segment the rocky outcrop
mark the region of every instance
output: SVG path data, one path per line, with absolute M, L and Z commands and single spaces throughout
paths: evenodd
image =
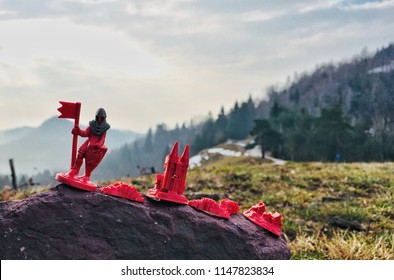
M 62 185 L 19 201 L 0 202 L 0 259 L 7 259 L 290 259 L 290 250 L 283 238 L 277 236 L 254 224 L 240 214 L 234 215 L 228 220 L 214 217 L 188 206 L 162 201 L 156 201 L 146 198 L 143 203 L 134 202 L 96 192 L 87 192 Z

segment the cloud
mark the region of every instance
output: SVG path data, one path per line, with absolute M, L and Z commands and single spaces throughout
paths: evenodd
M 126 72 L 131 75 L 148 75 L 159 74 L 163 71 L 165 67 L 160 60 L 131 42 L 122 33 L 116 32 L 111 32 L 106 29 L 98 27 L 78 25 L 68 20 L 62 19 L 42 19 L 38 20 L 10 20 L 0 24 L 0 31 L 3 40 L 2 49 L 0 53 L 0 60 L 7 63 L 23 68 L 25 68 L 32 64 L 34 60 L 42 59 L 65 60 L 76 61 L 86 66 L 98 70 Z
M 394 1 L 392 0 L 380 0 L 376 1 L 352 1 L 346 5 L 344 5 L 343 9 L 348 10 L 373 10 L 380 9 L 393 8 L 394 6 Z
M 313 3 L 309 3 L 301 6 L 298 10 L 301 13 L 308 13 L 321 10 L 324 9 L 329 9 L 335 7 L 339 6 L 337 5 L 344 2 L 343 0 L 331 0 L 329 1 L 316 1 Z
M 0 5 L 0 95 L 10 102 L 12 96 L 32 97 L 45 103 L 35 115 L 43 120 L 46 116 L 51 115 L 59 99 L 80 99 L 88 112 L 96 110 L 100 102 L 106 104 L 113 117 L 112 125 L 144 131 L 159 122 L 166 122 L 171 125 L 187 120 L 198 114 L 205 114 L 209 111 L 217 112 L 223 104 L 227 110 L 237 100 L 245 100 L 249 94 L 262 97 L 264 88 L 285 80 L 289 74 L 310 69 L 316 64 L 351 56 L 366 46 L 371 49 L 383 46 L 392 40 L 394 1 L 376 1 L 302 0 L 298 1 L 188 0 L 117 1 L 71 0 L 43 1 L 39 0 L 2 0 Z M 29 121 L 23 107 L 12 101 L 15 111 Z M 16 125 L 16 119 L 7 123 Z

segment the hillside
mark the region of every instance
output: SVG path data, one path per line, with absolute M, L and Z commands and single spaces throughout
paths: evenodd
M 283 231 L 288 240 L 292 253 L 292 259 L 394 259 L 394 230 L 393 215 L 394 177 L 392 173 L 394 163 L 360 163 L 345 164 L 317 163 L 287 163 L 283 165 L 273 164 L 272 161 L 253 157 L 217 155 L 201 166 L 188 171 L 186 194 L 187 199 L 210 197 L 219 201 L 227 197 L 238 202 L 243 212 L 259 201 L 263 201 L 267 207 L 267 211 L 273 212 L 277 211 L 283 215 Z M 154 185 L 154 176 L 142 176 L 128 180 L 144 193 Z
M 279 109 L 274 119 L 269 120 L 272 129 L 270 133 L 277 132 L 277 139 L 272 138 L 273 145 L 267 148 L 274 156 L 288 160 L 303 161 L 335 161 L 337 156 L 341 156 L 341 161 L 385 161 L 394 160 L 394 88 L 394 43 L 370 55 L 365 53 L 339 63 L 327 63 L 317 67 L 314 71 L 296 76 L 294 81 L 281 88 L 273 87 L 267 92 L 269 99 L 256 103 L 250 98 L 245 101 L 236 103 L 227 113 L 223 107 L 217 116 L 209 115 L 206 121 L 179 126 L 174 129 L 168 129 L 165 124 L 160 124 L 148 133 L 147 137 L 133 144 L 123 146 L 110 152 L 102 170 L 102 178 L 135 176 L 140 173 L 138 166 L 146 168 L 153 167 L 157 170 L 162 170 L 162 162 L 170 146 L 177 140 L 183 146 L 190 143 L 192 155 L 230 140 L 242 140 L 249 137 L 257 119 L 268 119 L 275 103 Z M 323 108 L 327 114 L 321 115 Z
M 26 135 L 30 133 L 34 128 L 25 126 L 26 127 L 20 127 L 18 128 L 1 131 L 0 132 L 0 145 L 4 144 L 5 143 L 13 141 L 25 136 Z
M 387 107 L 392 107 L 394 103 L 393 83 L 394 71 L 394 44 L 390 44 L 371 55 L 363 53 L 345 61 L 338 63 L 325 63 L 319 66 L 313 71 L 304 73 L 295 77 L 293 81 L 285 86 L 281 89 L 273 86 L 268 91 L 269 99 L 260 102 L 257 107 L 258 117 L 268 117 L 270 110 L 275 103 L 290 109 L 306 109 L 309 114 L 318 115 L 322 108 L 329 107 L 336 103 L 340 103 L 347 114 L 354 118 L 358 118 L 364 113 L 379 115 L 379 107 L 382 111 Z M 368 112 L 362 112 L 367 108 L 362 106 L 370 106 Z

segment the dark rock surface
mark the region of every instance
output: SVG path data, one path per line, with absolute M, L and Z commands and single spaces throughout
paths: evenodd
M 252 223 L 239 213 L 228 220 L 213 217 L 188 206 L 161 201 L 154 201 L 147 198 L 143 204 L 97 193 L 86 192 L 63 185 L 58 186 L 20 201 L 11 201 L 0 203 L 0 259 L 7 259 L 290 259 L 290 250 L 283 238 L 276 236 Z

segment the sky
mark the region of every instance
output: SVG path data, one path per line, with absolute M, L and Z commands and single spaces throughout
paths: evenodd
M 47 119 L 57 115 L 58 101 L 82 102 L 81 123 L 86 123 L 93 118 L 97 109 L 103 107 L 107 111 L 108 121 L 113 128 L 132 130 L 143 133 L 161 123 L 167 124 L 169 128 L 207 116 L 210 111 L 215 116 L 223 105 L 227 113 L 236 101 L 243 102 L 250 96 L 255 100 L 265 99 L 267 88 L 273 85 L 283 85 L 288 78 L 307 71 L 312 71 L 317 65 L 329 62 L 339 62 L 353 57 L 366 49 L 372 53 L 394 41 L 394 0 L 375 1 L 357 0 L 186 0 L 0 0 L 0 117 L 2 121 L 1 130 L 24 126 L 38 126 Z

